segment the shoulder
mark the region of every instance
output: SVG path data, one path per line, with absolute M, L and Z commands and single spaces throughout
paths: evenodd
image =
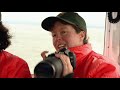
M 114 66 L 115 62 L 113 62 L 113 60 L 104 56 L 104 55 L 99 54 L 93 51 L 89 56 L 89 58 L 91 62 L 91 63 L 94 67 L 95 64 L 95 66 L 99 66 L 104 64 L 105 65 L 109 65 Z
M 114 62 L 116 61 L 112 59 L 103 55 L 97 53 L 93 51 L 90 56 L 90 57 L 92 60 L 93 65 L 95 63 L 104 64 L 102 63 L 107 64 L 115 66 L 119 64 L 116 62 Z
M 22 64 L 27 64 L 27 62 L 25 60 L 18 56 L 6 51 L 3 51 L 4 54 L 7 60 L 7 62 L 8 62 L 15 64 L 19 64 L 17 63 Z

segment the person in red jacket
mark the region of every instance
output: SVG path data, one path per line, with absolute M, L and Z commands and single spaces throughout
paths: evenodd
M 53 16 L 45 18 L 41 24 L 42 28 L 50 32 L 51 32 L 53 40 L 53 44 L 56 50 L 56 52 L 60 52 L 58 51 L 63 48 L 68 48 L 70 51 L 75 53 L 76 57 L 76 67 L 73 71 L 73 68 L 70 62 L 70 58 L 63 54 L 56 54 L 56 57 L 60 58 L 60 61 L 61 59 L 64 66 L 63 77 L 70 77 L 68 76 L 75 78 L 119 78 L 120 73 L 119 66 L 118 64 L 114 62 L 110 59 L 104 56 L 93 51 L 90 43 L 88 43 L 87 34 L 87 29 L 85 20 L 77 13 L 73 12 L 63 12 L 55 16 Z M 47 57 L 46 54 L 49 51 L 44 51 L 40 54 L 43 58 L 43 59 Z
M 25 60 L 24 60 L 21 58 L 6 51 L 5 50 L 7 47 L 11 45 L 11 43 L 10 38 L 13 37 L 9 34 L 9 30 L 2 24 L 1 17 L 1 12 L 0 14 L 0 78 L 32 78 L 31 75 L 28 65 Z

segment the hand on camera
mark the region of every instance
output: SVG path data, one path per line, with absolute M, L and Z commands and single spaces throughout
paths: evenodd
M 63 76 L 65 76 L 71 73 L 73 73 L 73 68 L 70 62 L 70 61 L 69 57 L 63 54 L 55 54 L 56 57 L 60 58 L 60 59 L 62 62 L 64 66 Z

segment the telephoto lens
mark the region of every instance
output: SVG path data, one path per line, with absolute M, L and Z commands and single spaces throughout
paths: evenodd
M 44 60 L 40 62 L 35 66 L 34 71 L 35 78 L 61 78 L 63 74 L 63 69 L 64 67 L 62 62 L 59 58 L 55 57 L 55 54 L 53 53 L 49 55 L 48 56 L 48 57 L 44 59 L 46 60 Z M 64 48 L 63 49 L 58 52 L 58 53 L 62 53 L 66 55 L 70 58 L 71 65 L 73 66 L 73 70 L 75 68 L 76 64 L 76 59 L 75 54 L 69 51 L 68 49 Z
M 36 66 L 34 70 L 35 77 L 40 78 L 60 78 L 62 74 L 63 69 L 63 65 L 62 62 L 59 58 L 56 57 L 52 57 L 50 56 L 48 57 L 44 60 L 36 65 Z

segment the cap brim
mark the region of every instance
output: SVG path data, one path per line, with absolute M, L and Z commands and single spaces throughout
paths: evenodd
M 56 22 L 54 21 L 61 20 L 60 18 L 56 17 L 49 17 L 45 19 L 44 19 L 41 25 L 43 29 L 48 30 L 46 31 L 50 31 L 51 26 Z
M 53 24 L 57 21 L 61 20 L 68 23 L 75 25 L 75 24 L 69 21 L 59 17 L 49 17 L 45 19 L 44 19 L 41 25 L 43 29 L 44 29 L 48 31 L 50 31 L 51 26 L 53 26 Z

